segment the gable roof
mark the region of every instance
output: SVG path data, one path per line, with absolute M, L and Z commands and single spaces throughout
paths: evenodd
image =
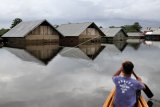
M 101 28 L 101 29 L 104 33 L 105 35 L 109 37 L 113 37 L 119 32 L 124 29 L 120 28 Z
M 94 25 L 95 29 L 96 27 L 98 31 L 102 33 L 102 36 L 106 36 L 105 35 L 97 26 L 94 22 L 85 22 L 83 23 L 77 23 L 63 24 L 57 27 L 57 30 L 63 34 L 63 36 L 78 36 L 85 30 L 89 27 L 89 26 Z
M 55 29 L 47 20 L 38 20 L 36 21 L 32 21 L 22 22 L 17 25 L 2 36 L 3 37 L 25 37 L 25 36 L 36 28 L 44 22 L 46 22 L 54 29 L 61 35 L 63 35 Z

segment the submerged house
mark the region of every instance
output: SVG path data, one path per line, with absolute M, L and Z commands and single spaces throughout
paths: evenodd
M 102 37 L 102 41 L 105 41 L 103 42 L 108 41 L 113 41 L 111 40 L 116 41 L 125 41 L 126 40 L 128 36 L 122 28 L 101 28 L 101 29 L 104 33 L 106 36 L 107 37 Z
M 140 32 L 128 32 L 127 35 L 128 35 L 128 39 L 143 39 L 144 38 L 144 34 Z
M 17 25 L 2 36 L 3 39 L 4 37 L 4 41 L 8 43 L 9 44 L 23 44 L 44 43 L 48 42 L 51 43 L 59 43 L 60 36 L 61 37 L 62 37 L 61 33 L 56 30 L 47 20 L 36 20 L 38 21 L 34 21 L 22 22 Z
M 160 39 L 160 29 L 156 30 L 149 34 L 146 34 L 145 37 L 146 40 L 152 40 L 157 41 L 155 40 L 159 41 Z
M 1 39 L 0 37 L 0 43 L 4 42 L 3 41 L 2 37 Z
M 83 42 L 91 40 L 93 42 L 100 42 L 101 40 L 101 36 L 105 36 L 105 35 L 99 28 L 95 23 L 91 22 L 86 22 L 84 23 L 75 23 L 63 24 L 57 27 L 57 29 L 64 37 L 61 38 L 60 43 L 61 45 L 70 46 L 75 46 L 79 44 L 79 43 L 83 43 Z

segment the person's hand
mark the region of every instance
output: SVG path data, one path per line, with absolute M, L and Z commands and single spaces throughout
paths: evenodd
M 123 67 L 121 66 L 119 70 L 122 71 L 123 71 Z
M 142 79 L 139 77 L 137 77 L 137 80 L 142 82 Z

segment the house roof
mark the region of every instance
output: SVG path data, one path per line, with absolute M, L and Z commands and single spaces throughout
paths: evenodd
M 37 21 L 32 21 L 22 22 L 17 25 L 2 36 L 3 37 L 24 37 L 33 30 L 37 27 L 44 22 L 46 22 L 56 30 L 47 20 L 35 20 Z M 59 31 L 58 33 L 60 34 Z
M 107 37 L 114 37 L 118 32 L 122 30 L 122 28 L 101 28 L 101 29 Z
M 128 32 L 127 35 L 130 36 L 136 37 L 139 36 L 144 36 L 142 33 L 138 32 Z
M 85 22 L 83 23 L 72 23 L 59 25 L 57 28 L 57 30 L 63 34 L 63 36 L 78 36 L 87 28 L 92 25 L 94 25 L 103 35 L 102 36 L 106 35 L 98 28 L 96 24 L 93 23 L 95 22 Z
M 160 29 L 154 31 L 153 30 L 152 35 L 160 35 Z

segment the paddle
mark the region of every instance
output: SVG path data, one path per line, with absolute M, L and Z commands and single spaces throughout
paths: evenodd
M 146 94 L 148 98 L 152 98 L 154 96 L 150 89 L 149 88 L 145 83 L 144 86 L 145 84 L 145 89 L 143 89 L 144 93 Z M 138 77 L 135 73 L 134 71 L 133 74 L 134 75 L 137 80 L 138 78 Z

